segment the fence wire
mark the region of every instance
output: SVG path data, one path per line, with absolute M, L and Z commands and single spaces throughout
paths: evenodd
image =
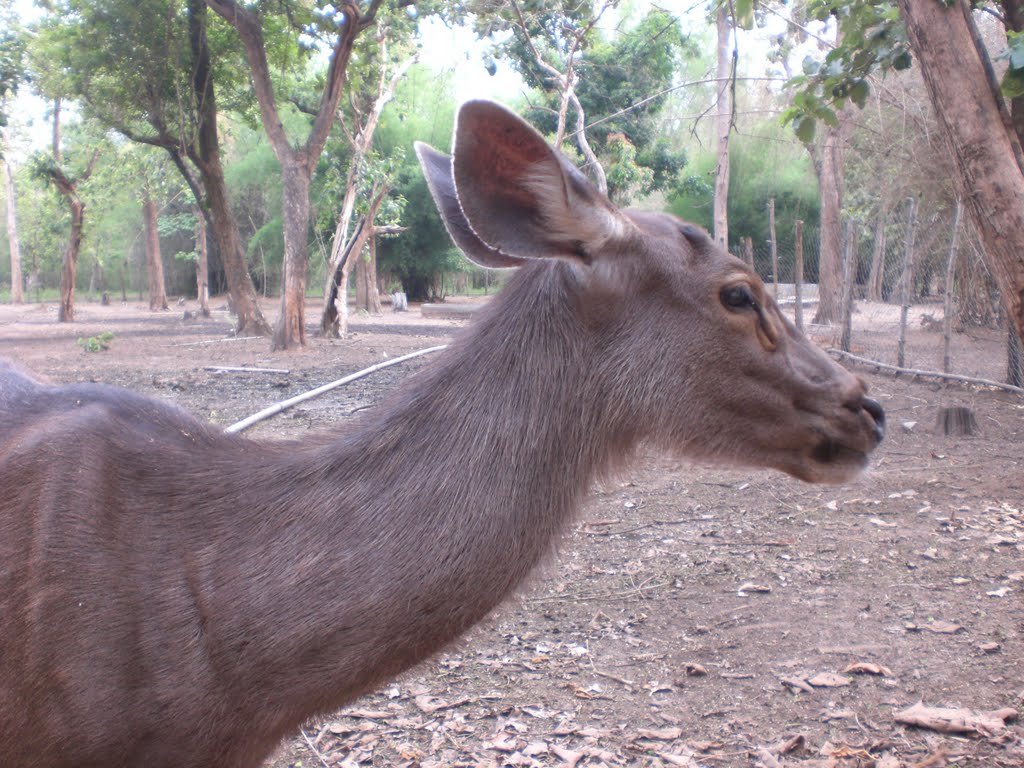
M 844 220 L 835 281 L 831 286 L 822 281 L 822 251 L 818 227 L 803 227 L 803 233 L 776 231 L 774 259 L 771 239 L 760 244 L 743 237 L 733 251 L 750 263 L 773 292 L 784 311 L 816 342 L 872 361 L 909 370 L 952 374 L 1021 386 L 1021 359 L 1018 340 L 1002 309 L 998 289 L 986 265 L 980 242 L 965 216 L 957 216 L 956 208 L 918 209 L 916 200 L 908 199 L 895 204 L 871 221 Z

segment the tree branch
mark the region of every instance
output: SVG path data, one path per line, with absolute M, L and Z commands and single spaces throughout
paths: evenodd
M 233 0 L 206 0 L 207 6 L 220 16 L 236 30 L 243 43 L 265 131 L 279 161 L 283 163 L 291 149 L 277 110 L 260 22 L 254 13 L 247 8 L 241 7 Z

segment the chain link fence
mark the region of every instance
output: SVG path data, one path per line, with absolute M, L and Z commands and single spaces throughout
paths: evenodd
M 868 221 L 844 220 L 833 283 L 819 280 L 821 257 L 820 230 L 797 223 L 792 232 L 775 232 L 775 237 L 761 243 L 742 237 L 735 252 L 755 268 L 788 316 L 811 338 L 841 357 L 852 357 L 915 374 L 1022 387 L 1022 358 L 1019 341 L 1001 306 L 998 289 L 986 265 L 980 242 L 959 206 L 932 210 L 919 208 L 916 198 L 909 198 L 883 208 L 883 213 Z M 770 203 L 765 215 L 773 218 Z

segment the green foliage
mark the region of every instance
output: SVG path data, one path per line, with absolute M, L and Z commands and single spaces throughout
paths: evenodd
M 787 82 L 786 87 L 793 92 L 792 106 L 783 113 L 783 124 L 791 124 L 798 138 L 805 143 L 811 143 L 815 137 L 817 121 L 833 127 L 837 124 L 836 112 L 850 102 L 863 109 L 870 91 L 868 77 L 874 73 L 908 69 L 912 62 L 905 26 L 895 3 L 888 0 L 811 0 L 807 7 L 807 13 L 810 18 L 824 21 L 834 16 L 839 26 L 840 42 L 821 61 L 809 56 L 804 60 L 801 73 Z
M 997 58 L 1008 61 L 1008 67 L 1001 84 L 1001 91 L 1006 98 L 1012 99 L 1024 96 L 1024 33 L 1008 29 L 1007 34 L 1008 47 Z
M 591 126 L 587 132 L 589 142 L 607 170 L 610 194 L 621 202 L 656 189 L 672 190 L 678 181 L 678 171 L 686 162 L 685 154 L 671 142 L 663 141 L 657 148 L 653 147 L 661 132 L 660 118 L 676 75 L 686 58 L 697 55 L 698 49 L 682 30 L 679 19 L 657 7 L 612 36 L 602 37 L 599 27 L 590 28 L 599 7 L 598 3 L 543 3 L 539 1 L 523 5 L 527 34 L 547 64 L 565 73 L 569 51 L 575 39 L 582 36 L 574 63 L 578 80 L 575 91 Z M 538 65 L 517 15 L 499 0 L 482 0 L 472 6 L 479 14 L 477 28 L 483 35 L 504 32 L 493 52 L 509 60 L 512 67 L 521 73 L 528 85 L 542 92 L 539 106 L 527 116 L 543 132 L 551 136 L 556 130 L 560 93 L 549 75 Z M 575 117 L 570 109 L 569 124 L 573 126 Z
M 109 350 L 110 342 L 114 339 L 114 334 L 110 332 L 103 332 L 95 336 L 85 337 L 78 337 L 77 343 L 86 353 L 94 353 Z
M 804 220 L 809 230 L 817 225 L 820 202 L 815 178 L 808 155 L 799 144 L 793 142 L 775 121 L 766 121 L 752 130 L 751 134 L 735 134 L 730 144 L 730 185 L 728 195 L 729 230 L 734 237 L 731 250 L 739 253 L 739 238 L 750 236 L 760 251 L 769 237 L 767 206 L 769 200 L 775 198 L 776 232 L 780 252 L 792 252 L 794 221 Z M 684 183 L 679 194 L 671 200 L 670 210 L 678 216 L 708 229 L 712 228 L 713 200 L 713 182 L 717 158 L 711 150 L 697 155 L 692 166 L 693 174 Z
M 13 11 L 10 0 L 3 0 L 0 4 L 0 128 L 7 126 L 7 103 L 16 93 L 25 75 L 25 39 L 20 25 Z M 0 158 L 4 148 L 0 146 Z
M 617 204 L 621 206 L 628 205 L 637 193 L 649 194 L 654 184 L 654 170 L 638 164 L 636 148 L 624 135 L 618 134 L 610 138 L 606 145 L 606 154 L 605 167 L 610 197 Z
M 434 204 L 411 146 L 414 140 L 422 140 L 441 151 L 450 151 L 451 128 L 456 109 L 448 79 L 438 77 L 424 67 L 416 66 L 398 87 L 395 100 L 385 109 L 376 136 L 376 152 L 385 157 L 401 151 L 402 165 L 395 170 L 391 198 L 401 204 L 400 223 L 408 229 L 397 237 L 381 238 L 377 247 L 379 273 L 391 275 L 399 281 L 410 298 L 417 300 L 430 298 L 441 274 L 470 270 L 469 263 L 452 244 Z

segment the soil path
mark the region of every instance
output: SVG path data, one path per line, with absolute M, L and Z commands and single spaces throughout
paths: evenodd
M 1024 705 L 1024 400 L 1013 395 L 903 381 L 862 372 L 889 415 L 890 433 L 871 472 L 853 485 L 836 488 L 806 485 L 778 474 L 697 466 L 648 454 L 614 481 L 596 488 L 584 514 L 541 575 L 458 646 L 330 718 L 310 724 L 281 750 L 273 766 L 833 766 L 840 768 L 935 766 L 1024 766 L 1024 728 L 990 718 L 971 733 L 953 735 L 897 722 L 896 714 L 916 704 L 984 712 Z M 313 339 L 305 352 L 270 354 L 267 340 L 230 340 L 227 313 L 196 321 L 134 305 L 106 307 L 82 303 L 74 326 L 57 325 L 53 306 L 0 307 L 0 352 L 56 382 L 86 380 L 109 382 L 177 402 L 202 418 L 227 425 L 268 405 L 384 359 L 447 341 L 462 322 L 420 319 L 418 312 L 352 319 L 352 337 L 341 342 Z M 326 428 L 375 403 L 393 384 L 431 362 L 427 357 L 383 371 L 259 425 L 250 434 L 273 439 Z M 975 437 L 947 437 L 933 432 L 939 407 L 972 408 L 981 430 Z M 214 365 L 277 368 L 287 373 L 235 373 L 206 370 Z M 86 352 L 76 340 L 113 333 L 104 352 Z

